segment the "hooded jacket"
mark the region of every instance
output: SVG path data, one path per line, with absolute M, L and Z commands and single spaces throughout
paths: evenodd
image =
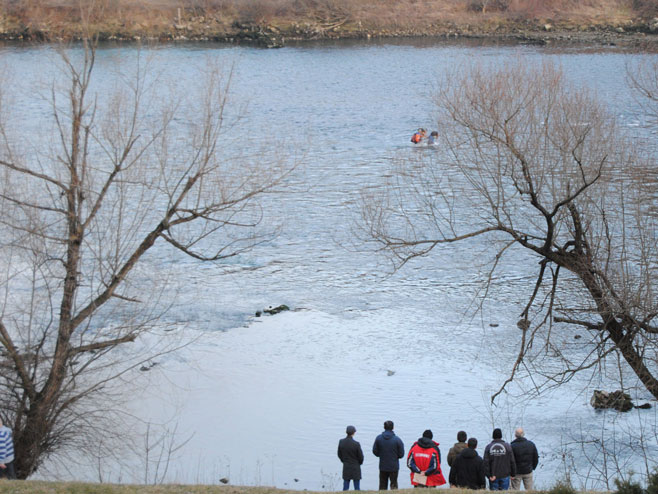
M 498 479 L 504 478 L 516 475 L 516 466 L 514 454 L 510 445 L 501 439 L 495 439 L 486 446 L 484 453 L 484 472 L 487 477 L 495 476 Z
M 532 441 L 528 440 L 524 437 L 514 439 L 511 444 L 515 459 L 517 471 L 516 474 L 528 474 L 535 470 L 538 464 L 538 453 L 535 445 Z
M 486 488 L 485 475 L 483 465 L 483 460 L 478 454 L 476 450 L 467 447 L 456 457 L 450 470 L 449 479 L 450 484 L 461 488 L 476 489 L 482 489 Z
M 402 441 L 393 431 L 386 430 L 376 438 L 372 450 L 373 454 L 379 458 L 379 467 L 380 471 L 390 472 L 399 470 L 399 459 L 404 456 L 404 446 Z
M 440 462 L 440 455 L 439 444 L 430 439 L 422 436 L 411 448 L 407 457 L 407 466 L 411 471 L 410 475 L 412 485 L 419 485 L 414 480 L 414 473 L 423 473 L 428 476 L 426 486 L 439 486 L 447 483 L 441 471 Z

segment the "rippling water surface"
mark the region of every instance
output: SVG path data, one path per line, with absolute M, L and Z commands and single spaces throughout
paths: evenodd
M 432 128 L 431 94 L 441 73 L 474 60 L 496 63 L 519 56 L 532 65 L 549 60 L 561 65 L 569 78 L 596 91 L 627 126 L 642 128 L 647 124 L 628 91 L 624 77 L 626 65 L 655 59 L 655 55 L 629 54 L 610 49 L 599 51 L 521 46 L 487 46 L 426 42 L 309 44 L 274 50 L 212 45 L 167 45 L 145 50 L 163 79 L 179 85 L 180 90 L 212 59 L 234 69 L 232 108 L 247 110 L 227 136 L 232 151 L 255 152 L 262 147 L 302 150 L 305 164 L 281 192 L 266 198 L 265 223 L 283 225 L 279 238 L 224 265 L 199 265 L 189 260 L 171 260 L 169 250 L 157 251 L 147 269 L 176 274 L 175 305 L 169 316 L 206 335 L 199 343 L 160 363 L 165 378 L 132 404 L 137 414 L 152 421 L 175 417 L 184 436 L 193 435 L 168 470 L 167 481 L 216 483 L 223 476 L 235 483 L 273 485 L 301 489 L 338 489 L 341 468 L 334 451 L 347 423 L 354 424 L 366 455 L 362 488 L 377 488 L 377 464 L 369 449 L 384 420 L 392 419 L 407 448 L 427 428 L 432 428 L 445 453 L 461 428 L 487 443 L 494 425 L 502 427 L 508 440 L 516 425 L 523 425 L 540 450 L 541 461 L 536 484 L 549 487 L 563 470 L 562 446 L 579 427 L 592 432 L 612 428 L 608 415 L 595 413 L 588 405 L 588 389 L 598 384 L 575 380 L 558 393 L 530 400 L 505 395 L 492 407 L 488 398 L 503 382 L 515 356 L 518 333 L 516 322 L 533 279 L 535 262 L 520 254 L 499 272 L 485 310 L 473 318 L 475 296 L 487 266 L 481 246 L 448 246 L 437 255 L 415 261 L 394 274 L 385 260 L 359 244 L 352 232 L 361 189 L 380 185 L 392 161 L 416 153 L 408 139 L 417 126 Z M 24 106 L 25 128 L 36 130 L 43 105 L 34 100 L 30 85 L 54 67 L 51 47 L 3 47 L 3 60 L 26 84 L 17 103 Z M 135 47 L 105 47 L 99 51 L 97 70 L 103 75 L 129 69 L 134 63 Z M 114 470 L 108 465 L 105 480 L 140 481 L 140 468 Z M 285 303 L 296 311 L 262 319 L 252 317 L 257 309 Z M 633 424 L 638 415 L 630 415 L 622 424 Z M 95 479 L 93 468 L 83 474 Z

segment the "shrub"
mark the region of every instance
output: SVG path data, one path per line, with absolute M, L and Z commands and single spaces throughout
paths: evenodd
M 648 476 L 647 483 L 646 494 L 658 494 L 658 468 L 656 468 L 653 472 L 653 473 Z
M 617 494 L 645 494 L 644 490 L 640 484 L 632 480 L 632 474 L 628 480 L 621 481 L 617 479 L 614 481 L 617 488 Z
M 632 4 L 633 8 L 637 11 L 637 13 L 643 16 L 653 16 L 658 15 L 658 3 L 654 0 L 633 0 Z
M 504 12 L 508 10 L 509 4 L 509 0 L 476 0 L 468 2 L 467 10 L 477 12 L 487 13 L 488 12 Z
M 548 494 L 576 494 L 576 490 L 573 488 L 569 482 L 564 480 L 559 480 L 548 492 Z

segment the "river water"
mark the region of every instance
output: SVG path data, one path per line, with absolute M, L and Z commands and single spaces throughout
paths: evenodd
M 347 424 L 354 424 L 365 453 L 362 489 L 377 488 L 377 461 L 369 451 L 385 420 L 392 419 L 407 448 L 429 427 L 445 455 L 460 428 L 481 440 L 480 454 L 494 426 L 501 427 L 507 440 L 519 424 L 537 444 L 541 458 L 535 484 L 549 488 L 575 462 L 584 473 L 573 480 L 589 487 L 606 487 L 597 471 L 604 464 L 600 455 L 585 463 L 574 437 L 602 438 L 646 423 L 656 425 L 655 411 L 633 412 L 627 416 L 594 412 L 588 404 L 591 389 L 606 385 L 602 376 L 574 380 L 556 392 L 524 399 L 529 383 L 514 385 L 491 406 L 490 397 L 504 380 L 515 358 L 519 334 L 515 324 L 533 281 L 534 261 L 519 257 L 501 270 L 483 310 L 475 315 L 477 296 L 487 265 L 482 245 L 450 247 L 393 272 L 387 260 L 362 244 L 353 230 L 362 190 L 380 185 L 391 162 L 419 152 L 408 141 L 416 127 L 432 128 L 431 95 L 442 73 L 461 65 L 480 61 L 495 64 L 517 57 L 532 65 L 553 60 L 575 83 L 595 90 L 626 127 L 643 129 L 648 121 L 632 98 L 625 80 L 625 66 L 656 61 L 656 55 L 629 53 L 616 49 L 563 48 L 426 41 L 308 43 L 275 50 L 207 44 L 162 45 L 145 49 L 162 78 L 184 90 L 185 81 L 198 77 L 200 68 L 214 60 L 234 70 L 231 108 L 242 115 L 227 136 L 235 151 L 267 150 L 302 153 L 304 163 L 282 191 L 265 198 L 265 223 L 282 227 L 278 238 L 224 264 L 204 265 L 159 250 L 148 269 L 174 275 L 171 294 L 175 304 L 166 316 L 203 337 L 177 354 L 159 359 L 156 371 L 135 376 L 150 383 L 130 404 L 135 414 L 147 422 L 177 424 L 178 441 L 190 440 L 174 454 L 165 481 L 215 483 L 226 477 L 231 483 L 315 490 L 339 489 L 341 471 L 335 448 Z M 36 133 L 39 107 L 28 86 L 53 68 L 53 48 L 5 46 L 0 51 L 3 61 L 26 84 L 17 102 L 25 107 L 23 127 Z M 133 67 L 136 47 L 105 46 L 99 50 L 96 70 L 104 76 Z M 143 482 L 143 464 L 102 464 L 103 481 Z M 52 463 L 39 476 L 99 480 L 98 468 L 84 466 L 68 472 Z M 284 303 L 294 310 L 269 317 L 254 318 L 255 311 Z M 406 474 L 401 476 L 401 486 L 409 486 Z

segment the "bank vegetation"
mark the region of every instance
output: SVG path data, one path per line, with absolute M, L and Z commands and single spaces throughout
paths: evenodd
M 254 41 L 276 47 L 288 40 L 305 39 L 364 38 L 398 36 L 463 36 L 508 37 L 540 39 L 559 37 L 570 39 L 591 39 L 592 35 L 623 37 L 649 36 L 658 34 L 658 3 L 653 0 L 284 0 L 98 0 L 87 2 L 76 0 L 0 0 L 0 38 L 45 41 L 76 38 L 97 35 L 102 39 Z

